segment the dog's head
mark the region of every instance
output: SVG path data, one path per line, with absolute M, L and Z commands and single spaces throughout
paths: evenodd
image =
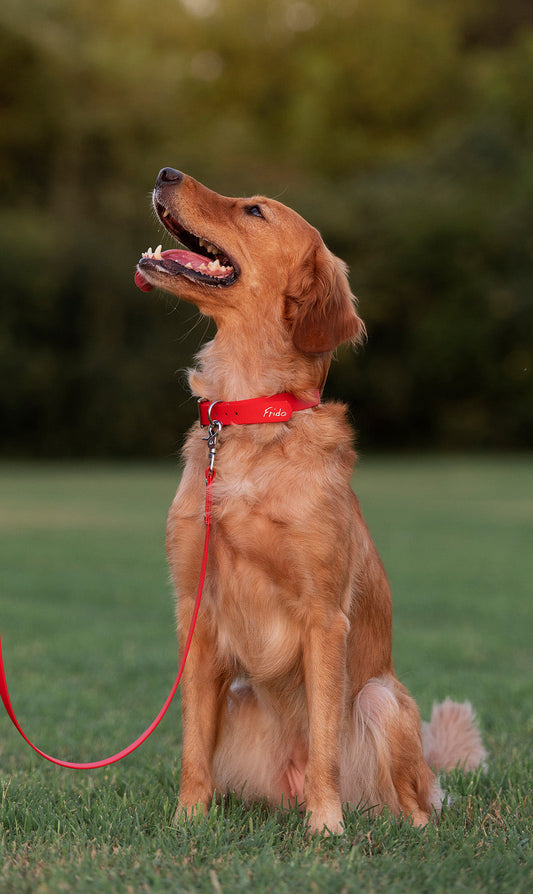
M 146 252 L 139 261 L 136 280 L 138 286 L 146 290 L 157 286 L 193 303 L 220 326 L 228 316 L 237 316 L 261 325 L 272 319 L 283 326 L 297 351 L 314 355 L 330 352 L 344 341 L 360 341 L 364 333 L 364 326 L 355 309 L 355 301 L 349 287 L 346 266 L 327 249 L 318 232 L 299 215 L 279 202 L 260 196 L 249 198 L 228 198 L 211 191 L 190 177 L 170 168 L 164 168 L 159 173 L 153 195 L 154 208 L 165 229 L 184 247 L 166 251 Z

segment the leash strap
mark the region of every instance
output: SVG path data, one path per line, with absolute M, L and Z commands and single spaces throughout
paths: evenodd
M 26 735 L 19 724 L 11 704 L 6 679 L 0 640 L 0 695 L 7 712 L 17 730 L 33 750 L 50 762 L 59 766 L 71 769 L 86 770 L 91 770 L 103 767 L 119 761 L 137 749 L 151 734 L 157 727 L 167 711 L 175 694 L 181 679 L 190 647 L 199 610 L 206 573 L 209 539 L 212 520 L 212 499 L 211 488 L 216 474 L 214 469 L 208 468 L 206 472 L 206 500 L 205 523 L 206 528 L 202 561 L 200 576 L 192 618 L 183 654 L 176 678 L 171 690 L 159 713 L 143 734 L 127 747 L 113 756 L 98 761 L 86 763 L 80 763 L 64 761 L 51 756 L 37 748 Z
M 293 412 L 314 407 L 320 403 L 321 395 L 317 388 L 311 400 L 304 401 L 287 392 L 280 393 L 269 397 L 263 397 L 237 401 L 210 401 L 206 399 L 199 400 L 200 421 L 203 426 L 217 421 L 223 426 L 233 424 L 239 425 L 278 422 L 287 422 L 292 416 Z
M 205 537 L 200 576 L 191 622 L 183 654 L 176 678 L 170 692 L 159 713 L 142 735 L 123 750 L 112 756 L 98 761 L 83 763 L 65 761 L 51 756 L 35 746 L 21 728 L 12 706 L 7 686 L 0 638 L 0 697 L 9 716 L 19 733 L 33 750 L 53 764 L 70 769 L 93 770 L 115 763 L 132 753 L 151 735 L 165 715 L 179 686 L 189 651 L 200 606 L 206 573 L 210 531 L 212 522 L 212 497 L 211 488 L 215 477 L 214 462 L 218 436 L 223 426 L 231 424 L 250 424 L 270 422 L 287 422 L 294 412 L 315 407 L 320 403 L 321 394 L 317 388 L 311 401 L 299 400 L 289 393 L 282 393 L 269 397 L 230 402 L 199 400 L 200 424 L 209 426 L 207 439 L 209 454 L 209 465 L 206 470 Z

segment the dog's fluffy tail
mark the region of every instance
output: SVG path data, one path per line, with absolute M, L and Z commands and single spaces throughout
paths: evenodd
M 457 767 L 467 771 L 481 767 L 486 770 L 486 760 L 487 754 L 477 725 L 475 712 L 469 702 L 461 703 L 454 702 L 447 698 L 443 703 L 434 703 L 430 722 L 422 724 L 424 758 L 435 771 L 453 769 Z

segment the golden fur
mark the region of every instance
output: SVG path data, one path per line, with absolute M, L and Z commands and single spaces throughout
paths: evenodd
M 219 437 L 214 488 L 214 519 L 203 600 L 182 684 L 183 746 L 179 811 L 207 810 L 215 791 L 285 805 L 296 802 L 309 815 L 310 831 L 341 832 L 343 804 L 389 810 L 422 826 L 440 807 L 443 795 L 423 753 L 421 725 L 417 706 L 394 673 L 391 654 L 392 634 L 391 598 L 387 578 L 350 483 L 355 456 L 343 405 L 327 403 L 294 414 L 289 423 L 225 427 Z M 150 264 L 140 267 L 147 281 L 192 302 L 218 325 L 216 337 L 201 349 L 189 379 L 193 394 L 213 400 L 238 400 L 289 391 L 303 399 L 324 384 L 333 351 L 343 341 L 360 342 L 365 331 L 347 281 L 346 266 L 327 249 L 318 232 L 291 209 L 266 198 L 236 199 L 220 196 L 187 176 L 160 176 L 154 194 L 155 208 L 169 230 L 172 222 L 222 249 L 240 273 L 232 285 L 209 283 Z M 186 440 L 184 473 L 168 517 L 167 552 L 176 589 L 179 645 L 183 650 L 197 587 L 204 534 L 206 446 L 197 423 Z M 443 766 L 480 764 L 485 754 L 471 715 L 448 702 L 437 711 L 442 749 L 428 726 L 429 760 Z M 447 717 L 451 714 L 459 729 L 447 738 Z

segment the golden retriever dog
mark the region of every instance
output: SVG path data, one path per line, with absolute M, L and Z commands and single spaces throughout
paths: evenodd
M 301 403 L 293 412 L 246 424 L 237 420 L 220 428 L 213 485 L 213 522 L 203 597 L 182 684 L 183 740 L 179 816 L 209 809 L 214 795 L 235 792 L 246 801 L 258 800 L 274 805 L 297 805 L 308 817 L 310 832 L 340 833 L 343 828 L 343 805 L 389 811 L 422 827 L 444 799 L 434 770 L 460 765 L 471 769 L 484 761 L 485 753 L 470 705 L 445 702 L 437 707 L 423 734 L 417 706 L 395 674 L 392 659 L 392 621 L 390 585 L 350 484 L 355 457 L 344 405 L 318 402 L 335 348 L 344 342 L 360 343 L 365 331 L 348 283 L 346 266 L 327 249 L 318 231 L 282 203 L 259 196 L 245 199 L 223 197 L 171 167 L 159 172 L 153 196 L 154 209 L 167 231 L 184 247 L 145 253 L 139 262 L 135 282 L 146 291 L 155 286 L 191 302 L 217 325 L 216 337 L 202 348 L 188 380 L 193 394 L 212 403 L 267 398 L 265 414 L 272 417 L 273 396 L 288 393 Z M 184 447 L 184 472 L 168 517 L 167 552 L 176 590 L 179 647 L 183 651 L 197 590 L 204 539 L 205 472 L 207 461 L 205 427 L 195 424 Z

